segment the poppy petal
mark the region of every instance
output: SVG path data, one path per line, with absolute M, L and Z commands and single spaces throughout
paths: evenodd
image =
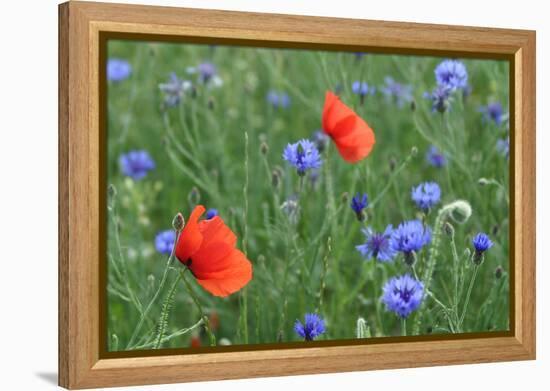
M 198 220 L 205 211 L 205 207 L 201 205 L 197 205 L 191 214 L 180 235 L 177 243 L 175 255 L 181 263 L 186 263 L 199 249 L 203 241 L 203 234 L 200 232 Z
M 207 220 L 203 220 L 199 222 L 199 229 L 205 239 L 203 245 L 206 246 L 210 243 L 217 242 L 224 242 L 228 244 L 232 247 L 235 247 L 237 240 L 235 235 L 230 228 L 226 226 L 222 218 L 217 216 Z
M 356 116 L 356 114 L 348 107 L 340 101 L 339 97 L 330 91 L 327 91 L 326 94 L 322 120 L 323 126 L 324 131 L 328 134 L 332 136 L 336 126 L 338 122 L 350 116 Z
M 351 163 L 355 163 L 366 157 L 371 151 L 375 143 L 375 136 L 373 131 L 367 123 L 360 117 L 343 103 L 339 99 L 336 95 L 329 91 L 326 95 L 325 105 L 323 113 L 323 126 L 326 133 L 330 135 L 343 159 Z
M 201 247 L 193 256 L 192 262 L 189 267 L 197 278 L 202 278 L 212 273 L 222 272 L 231 267 L 229 255 L 231 254 L 234 248 L 228 244 L 223 242 L 215 242 Z
M 366 157 L 371 151 L 375 143 L 375 137 L 373 132 L 366 122 L 359 117 L 355 117 L 352 121 L 347 119 L 340 122 L 336 127 L 348 127 L 353 130 L 346 136 L 333 139 L 342 157 L 349 162 L 354 163 Z
M 214 271 L 197 276 L 197 282 L 207 291 L 216 296 L 224 297 L 236 292 L 245 286 L 252 279 L 252 265 L 241 251 L 235 249 L 218 261 L 218 264 L 226 266 L 223 270 Z

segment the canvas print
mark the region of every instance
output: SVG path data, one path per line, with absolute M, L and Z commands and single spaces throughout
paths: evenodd
M 107 351 L 112 352 L 177 348 L 191 351 L 210 346 L 318 346 L 318 341 L 363 341 L 404 336 L 449 336 L 510 330 L 510 233 L 509 68 L 508 61 L 322 50 L 289 49 L 109 39 L 105 61 L 106 139 L 106 293 L 105 314 Z

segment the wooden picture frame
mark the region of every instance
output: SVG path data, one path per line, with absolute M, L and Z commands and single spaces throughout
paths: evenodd
M 81 2 L 71 2 L 59 5 L 59 385 L 70 389 L 304 374 L 535 359 L 535 31 L 530 31 L 282 15 Z M 260 43 L 265 46 L 311 48 L 334 47 L 388 53 L 450 55 L 479 58 L 500 58 L 510 61 L 511 126 L 512 198 L 514 209 L 510 248 L 513 270 L 510 281 L 513 298 L 511 305 L 513 319 L 510 332 L 491 337 L 447 338 L 414 338 L 343 346 L 337 345 L 265 350 L 223 351 L 212 354 L 180 354 L 109 358 L 104 354 L 100 336 L 104 331 L 99 307 L 102 297 L 100 263 L 105 247 L 100 241 L 102 212 L 105 202 L 101 189 L 105 149 L 100 136 L 100 74 L 101 42 L 106 33 L 141 36 L 151 39 L 209 42 L 214 39 L 251 45 Z

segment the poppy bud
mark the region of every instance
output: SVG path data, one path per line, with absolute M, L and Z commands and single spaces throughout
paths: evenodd
M 395 158 L 391 157 L 393 158 L 390 158 L 389 163 L 389 168 L 392 173 L 395 170 L 397 163 L 395 159 Z
M 213 98 L 211 96 L 208 100 L 207 104 L 208 108 L 208 109 L 213 110 L 214 110 L 215 107 L 215 103 Z
M 282 178 L 281 177 L 280 171 L 276 169 L 275 168 L 272 172 L 272 186 L 277 189 L 279 188 L 281 181 Z
M 495 270 L 495 277 L 496 279 L 500 279 L 502 277 L 503 273 L 504 272 L 502 267 L 500 266 L 498 266 Z
M 188 195 L 188 199 L 189 203 L 193 206 L 197 205 L 200 201 L 201 196 L 199 191 L 197 187 L 193 187 L 189 193 Z
M 459 224 L 463 224 L 469 219 L 472 214 L 472 210 L 471 205 L 466 201 L 462 200 L 458 200 L 446 206 L 450 212 L 450 216 L 452 220 Z
M 266 155 L 268 153 L 269 149 L 268 144 L 264 141 L 263 141 L 260 146 L 260 151 L 262 155 Z
M 412 102 L 411 100 L 410 107 L 411 111 L 413 111 L 413 113 L 416 109 L 416 104 L 414 100 Z
M 182 214 L 181 213 L 177 213 L 175 217 L 173 218 L 172 225 L 175 231 L 180 232 L 183 230 L 185 224 L 185 220 Z

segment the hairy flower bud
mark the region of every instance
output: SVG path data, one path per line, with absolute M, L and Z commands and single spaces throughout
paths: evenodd
M 178 212 L 174 218 L 173 217 L 172 225 L 175 231 L 180 232 L 183 230 L 185 224 L 185 220 L 182 214 Z
M 268 153 L 269 149 L 268 145 L 264 140 L 260 145 L 260 151 L 262 155 L 266 155 Z

